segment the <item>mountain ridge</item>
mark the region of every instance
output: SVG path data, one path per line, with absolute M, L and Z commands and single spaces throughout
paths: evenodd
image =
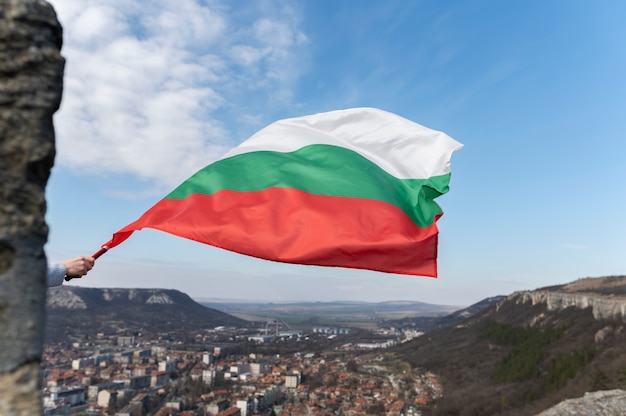
M 174 289 L 110 289 L 88 288 L 77 286 L 61 286 L 48 289 L 46 304 L 47 313 L 45 338 L 47 342 L 62 341 L 68 337 L 73 338 L 95 337 L 98 332 L 143 332 L 147 331 L 160 332 L 213 328 L 217 326 L 229 326 L 240 327 L 248 325 L 247 321 L 195 302 L 189 295 Z
M 581 279 L 567 284 L 512 293 L 463 321 L 428 333 L 424 336 L 395 348 L 391 353 L 414 366 L 432 371 L 440 376 L 444 390 L 443 398 L 426 414 L 441 415 L 453 414 L 458 415 L 495 414 L 511 416 L 536 414 L 566 399 L 581 397 L 587 392 L 626 388 L 626 356 L 623 352 L 623 346 L 626 342 L 626 314 L 615 312 L 626 310 L 626 275 Z

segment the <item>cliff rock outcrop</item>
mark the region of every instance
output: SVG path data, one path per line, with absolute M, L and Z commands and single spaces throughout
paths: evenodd
M 48 3 L 38 0 L 1 0 L 0 5 L 0 285 L 0 382 L 0 414 L 9 416 L 42 414 L 39 384 L 39 367 L 43 346 L 46 286 L 45 280 L 46 260 L 43 249 L 48 231 L 45 221 L 45 189 L 55 155 L 55 139 L 52 116 L 59 106 L 62 95 L 64 60 L 60 54 L 62 31 L 53 9 Z
M 507 297 L 503 302 L 514 302 L 520 304 L 529 304 L 533 305 L 542 304 L 546 306 L 549 311 L 560 310 L 570 307 L 581 309 L 590 308 L 596 320 L 611 320 L 626 321 L 626 296 L 621 295 L 626 289 L 626 276 L 612 276 L 603 278 L 584 279 L 562 286 L 531 291 L 515 292 Z
M 584 415 L 607 416 L 623 415 L 626 411 L 626 391 L 617 389 L 615 390 L 588 392 L 582 398 L 568 399 L 551 408 L 540 413 L 536 416 Z

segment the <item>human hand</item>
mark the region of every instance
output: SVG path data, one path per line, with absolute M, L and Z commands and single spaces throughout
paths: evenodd
M 80 278 L 85 275 L 93 268 L 95 261 L 94 257 L 86 256 L 80 256 L 75 258 L 67 260 L 61 263 L 66 267 L 66 276 L 74 278 Z

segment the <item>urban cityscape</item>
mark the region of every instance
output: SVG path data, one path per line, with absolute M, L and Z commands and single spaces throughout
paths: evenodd
M 262 415 L 419 415 L 421 408 L 441 396 L 442 390 L 436 376 L 430 372 L 418 373 L 405 363 L 394 361 L 384 350 L 422 334 L 413 330 L 381 329 L 374 331 L 353 330 L 349 328 L 319 327 L 308 331 L 282 330 L 277 323 L 269 322 L 254 329 L 219 327 L 204 330 L 169 332 L 155 334 L 129 333 L 123 329 L 113 334 L 98 333 L 96 337 L 72 340 L 68 343 L 45 343 L 42 366 L 42 384 L 45 415 L 187 416 L 198 415 L 239 416 Z

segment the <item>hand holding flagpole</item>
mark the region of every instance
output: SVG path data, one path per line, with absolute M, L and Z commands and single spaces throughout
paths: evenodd
M 92 255 L 92 257 L 95 261 L 98 258 L 107 251 L 110 248 L 105 245 L 103 245 L 97 252 Z M 78 276 L 66 275 L 64 279 L 66 280 L 64 281 L 69 281 L 75 278 L 79 278 L 83 276 Z M 69 270 L 68 273 L 70 273 Z

